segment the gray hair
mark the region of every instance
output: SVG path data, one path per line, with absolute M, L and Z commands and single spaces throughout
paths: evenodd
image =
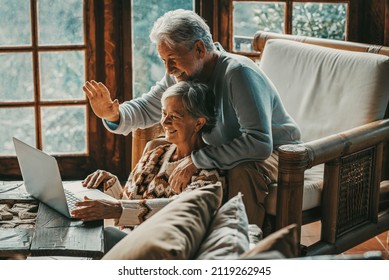
M 166 13 L 155 22 L 150 34 L 150 39 L 152 42 L 157 44 L 163 41 L 170 47 L 174 47 L 176 45 L 183 45 L 187 47 L 187 49 L 192 49 L 196 41 L 201 40 L 204 42 L 206 49 L 210 52 L 215 49 L 209 27 L 206 23 L 203 18 L 202 18 L 194 12 L 189 10 L 177 9 L 179 10 L 170 11 Z
M 200 131 L 206 133 L 211 131 L 215 127 L 216 123 L 215 98 L 213 91 L 209 89 L 207 85 L 201 83 L 189 81 L 181 81 L 176 84 L 170 87 L 163 93 L 161 101 L 162 102 L 169 97 L 181 97 L 184 108 L 190 113 L 192 117 L 197 118 L 203 117 L 207 120 L 205 124 Z

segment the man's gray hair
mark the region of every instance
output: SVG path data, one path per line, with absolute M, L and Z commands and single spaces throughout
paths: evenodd
M 190 113 L 192 117 L 197 118 L 202 117 L 206 119 L 206 123 L 200 131 L 206 133 L 211 131 L 216 124 L 215 97 L 213 91 L 206 85 L 198 82 L 188 81 L 181 81 L 176 84 L 170 87 L 163 93 L 161 101 L 162 102 L 169 97 L 181 97 L 184 108 Z
M 152 42 L 157 44 L 163 42 L 167 44 L 171 48 L 177 45 L 185 45 L 189 50 L 192 49 L 196 41 L 201 40 L 204 42 L 206 48 L 209 52 L 215 49 L 211 33 L 209 27 L 206 23 L 203 18 L 202 18 L 194 12 L 189 10 L 177 9 L 179 10 L 170 11 L 166 13 L 155 22 L 150 34 L 150 39 Z

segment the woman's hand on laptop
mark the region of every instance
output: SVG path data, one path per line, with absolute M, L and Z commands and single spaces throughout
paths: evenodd
M 116 176 L 104 170 L 98 170 L 87 176 L 85 180 L 81 182 L 83 186 L 89 188 L 98 188 L 103 182 L 103 189 L 104 191 L 109 189 L 109 188 L 115 184 L 116 180 Z
M 122 207 L 120 202 L 114 202 L 106 200 L 92 200 L 85 196 L 84 201 L 76 202 L 74 206 L 82 207 L 71 211 L 72 217 L 80 219 L 83 221 L 92 221 L 106 219 L 119 219 L 122 213 Z

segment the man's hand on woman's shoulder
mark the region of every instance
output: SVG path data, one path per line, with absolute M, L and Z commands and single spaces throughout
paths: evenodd
M 192 177 L 198 170 L 196 166 L 194 164 L 191 158 L 192 157 L 187 157 L 175 168 L 169 178 L 169 183 L 172 189 L 178 194 L 182 192 L 187 186 L 190 182 Z

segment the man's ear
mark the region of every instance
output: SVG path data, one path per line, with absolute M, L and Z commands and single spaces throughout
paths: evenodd
M 197 119 L 195 128 L 195 132 L 199 132 L 201 129 L 206 123 L 206 118 L 202 117 L 201 117 Z
M 203 58 L 205 56 L 206 52 L 206 48 L 204 42 L 201 40 L 197 40 L 195 43 L 194 47 L 197 55 L 201 58 Z

